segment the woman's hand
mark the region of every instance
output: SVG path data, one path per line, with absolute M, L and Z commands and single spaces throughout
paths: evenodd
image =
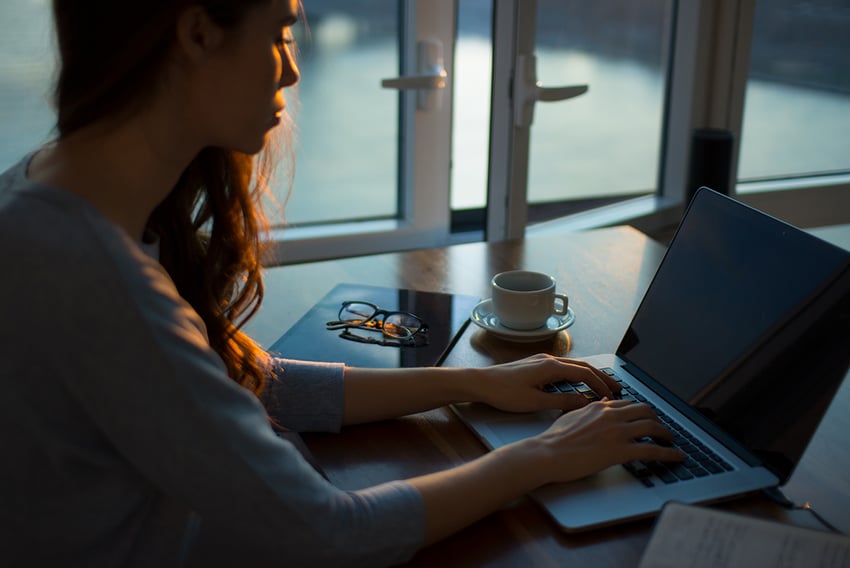
M 650 442 L 635 441 L 646 437 L 669 441 L 674 435 L 660 423 L 655 413 L 648 405 L 622 400 L 604 400 L 591 403 L 582 409 L 564 414 L 543 433 L 528 441 L 541 446 L 545 457 L 542 461 L 550 472 L 548 482 L 575 480 L 614 465 L 636 460 L 681 461 L 686 456 L 679 450 Z
M 598 394 L 600 398 L 613 398 L 620 392 L 620 385 L 611 377 L 582 360 L 556 357 L 544 354 L 538 354 L 533 356 L 513 362 L 482 368 L 480 377 L 476 377 L 479 400 L 501 410 L 512 412 L 528 412 L 545 409 L 555 409 L 570 410 L 586 406 L 589 401 L 581 395 L 571 394 L 547 393 L 542 390 L 543 385 L 565 381 L 576 383 L 584 383 Z
M 539 435 L 504 446 L 460 466 L 408 480 L 422 494 L 426 513 L 425 543 L 429 544 L 454 532 L 524 494 L 548 483 L 573 481 L 616 464 L 634 460 L 681 461 L 685 456 L 677 449 L 634 441 L 649 436 L 660 439 L 669 439 L 673 436 L 658 421 L 649 406 L 621 400 L 602 400 L 563 415 L 547 430 Z M 521 367 L 539 362 L 539 357 L 519 363 Z

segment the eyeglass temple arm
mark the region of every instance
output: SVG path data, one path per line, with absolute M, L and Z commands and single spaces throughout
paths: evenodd
M 380 321 L 372 320 L 367 320 L 360 324 L 353 324 L 349 321 L 341 320 L 333 320 L 335 321 L 326 322 L 326 329 L 331 330 L 350 328 L 354 328 L 370 330 L 381 330 L 382 326 Z
M 390 346 L 399 347 L 402 345 L 398 342 L 382 339 L 380 340 L 361 336 L 352 333 L 345 329 L 340 333 L 340 337 L 353 341 L 364 343 L 381 345 L 384 346 Z

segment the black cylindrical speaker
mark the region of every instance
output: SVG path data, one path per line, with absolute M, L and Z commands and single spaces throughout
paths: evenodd
M 689 202 L 699 187 L 706 186 L 722 194 L 729 195 L 732 176 L 732 155 L 734 143 L 734 134 L 729 130 L 710 128 L 694 129 L 692 137 L 687 194 Z

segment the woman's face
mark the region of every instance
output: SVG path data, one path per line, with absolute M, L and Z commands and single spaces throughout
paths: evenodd
M 223 43 L 210 58 L 201 89 L 202 118 L 205 124 L 207 145 L 222 147 L 250 154 L 258 153 L 265 144 L 269 131 L 279 124 L 285 107 L 283 88 L 294 85 L 300 77 L 292 52 L 291 27 L 297 20 L 297 0 L 269 0 L 250 9 L 236 29 L 225 32 Z

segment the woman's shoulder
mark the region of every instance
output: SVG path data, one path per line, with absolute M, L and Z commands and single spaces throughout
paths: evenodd
M 0 208 L 9 199 L 10 199 L 23 189 L 28 183 L 26 176 L 26 169 L 34 154 L 34 152 L 26 155 L 17 162 L 13 164 L 0 174 Z
M 157 260 L 138 243 L 81 198 L 64 190 L 28 182 L 25 175 L 25 164 L 18 164 L 0 176 L 0 265 L 16 267 L 15 276 L 0 283 L 0 288 L 15 287 L 18 294 L 26 291 L 59 294 L 66 290 L 75 290 L 91 300 L 119 295 L 134 303 L 144 302 L 144 298 L 160 295 L 164 290 L 173 295 L 173 285 Z
M 33 155 L 28 155 L 0 175 L 0 228 L 5 246 L 0 250 L 4 256 L 15 253 L 38 255 L 45 263 L 49 259 L 60 262 L 65 258 L 70 262 L 84 262 L 86 258 L 102 262 L 105 249 L 132 249 L 134 245 L 129 237 L 104 217 L 92 206 L 77 195 L 61 189 L 29 181 L 26 175 L 27 164 Z

